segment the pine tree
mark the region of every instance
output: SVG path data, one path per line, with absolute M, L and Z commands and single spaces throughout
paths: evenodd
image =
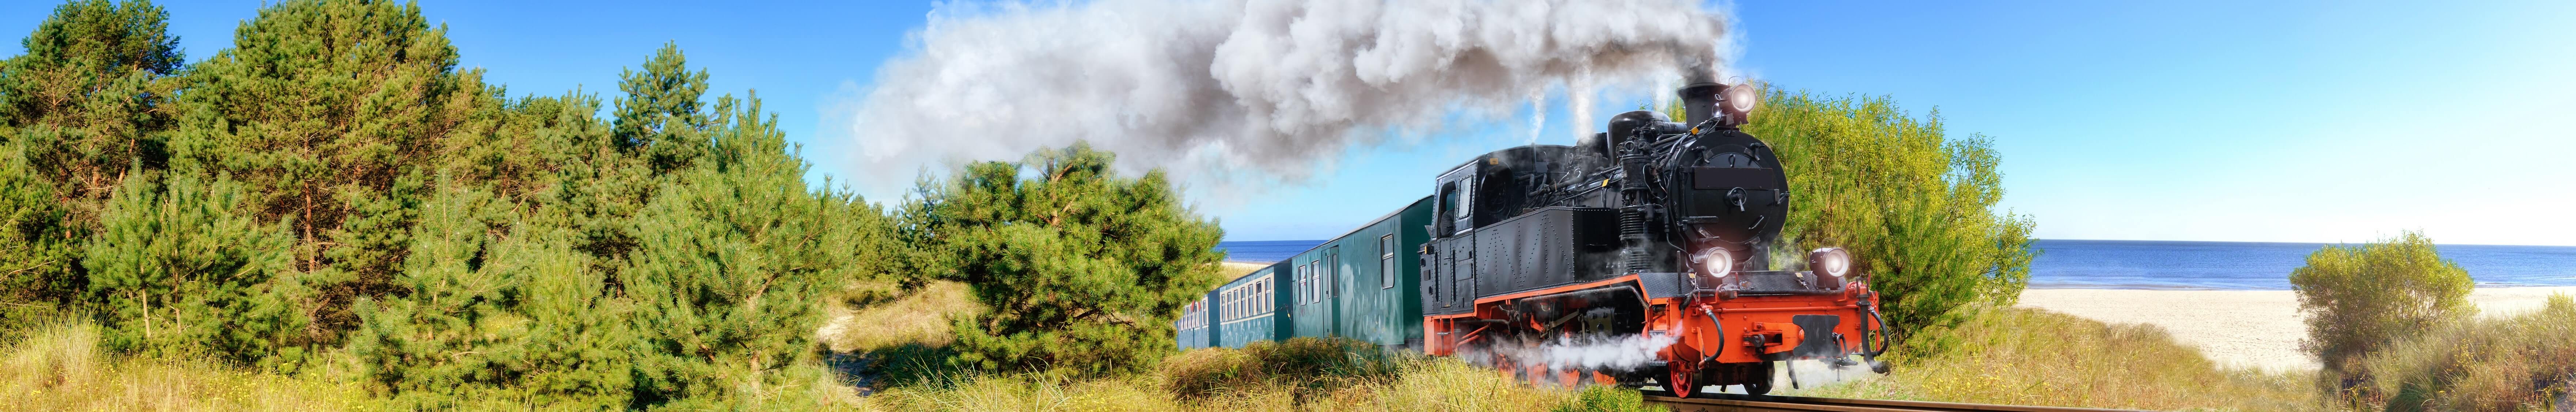
M 708 75 L 703 69 L 693 73 L 687 70 L 684 55 L 674 43 L 666 43 L 645 65 L 642 74 L 628 69 L 621 74 L 620 88 L 627 96 L 616 101 L 614 135 L 621 147 L 643 155 L 656 172 L 666 172 L 686 166 L 703 150 L 707 132 L 722 122 L 712 120 L 700 107 Z M 713 113 L 724 114 L 727 110 L 719 108 Z
M 72 311 L 86 285 L 86 278 L 74 269 L 80 258 L 78 231 L 69 225 L 65 206 L 57 197 L 58 190 L 31 167 L 23 143 L 0 142 L 0 341 L 14 340 L 16 334 L 46 319 Z
M 296 0 L 269 6 L 237 30 L 233 47 L 191 68 L 179 131 L 172 137 L 172 168 L 179 173 L 226 174 L 245 183 L 255 196 L 250 209 L 263 221 L 287 222 L 296 240 L 292 268 L 321 293 L 300 304 L 316 324 L 303 339 L 312 344 L 331 344 L 358 319 L 349 309 L 359 297 L 384 295 L 391 289 L 433 165 L 437 140 L 454 132 L 489 101 L 476 75 L 455 73 L 456 55 L 440 28 L 432 28 L 414 6 L 382 1 L 342 0 Z
M 471 183 L 445 180 L 423 209 L 424 218 L 397 282 L 406 293 L 399 298 L 361 301 L 358 311 L 365 320 L 347 347 L 364 362 L 377 382 L 391 389 L 397 401 L 414 409 L 480 409 L 527 404 L 591 409 L 627 406 L 631 390 L 628 357 L 622 350 L 633 340 L 624 321 L 632 312 L 603 283 L 606 277 L 592 268 L 591 257 L 570 248 L 576 233 L 563 226 L 565 219 L 528 216 L 518 204 Z
M 28 53 L 0 62 L 0 125 L 51 135 L 27 148 L 33 164 L 59 186 L 70 189 L 58 194 L 67 201 L 80 200 L 94 210 L 96 200 L 104 199 L 138 160 L 159 161 L 157 132 L 167 129 L 172 118 L 165 105 L 178 83 L 164 79 L 179 72 L 182 57 L 176 46 L 177 38 L 166 33 L 166 12 L 147 1 L 132 1 L 120 5 L 104 0 L 87 0 L 63 4 L 22 42 Z M 18 133 L 0 134 L 0 141 L 13 140 Z
M 159 134 L 169 127 L 171 117 L 166 102 L 178 83 L 167 78 L 179 71 L 180 58 L 175 37 L 166 33 L 166 13 L 146 0 L 117 4 L 102 0 L 86 0 L 59 5 L 22 43 L 28 53 L 0 61 L 0 246 L 0 303 L 0 329 L 15 330 L 24 323 L 80 310 L 87 274 L 80 266 L 80 241 L 99 227 L 99 214 L 106 200 L 129 173 L 160 167 L 163 157 Z
M 1174 347 L 1169 324 L 1180 308 L 1220 282 L 1214 243 L 1223 236 L 1221 229 L 1184 208 L 1159 169 L 1138 178 L 1119 178 L 1112 169 L 1113 155 L 1079 144 L 1063 150 L 1042 150 L 1021 162 L 983 162 L 968 166 L 920 206 L 924 222 L 911 223 L 934 238 L 942 276 L 967 283 L 989 311 L 956 322 L 958 361 L 987 369 L 1022 370 L 1051 369 L 1095 373 L 1134 369 Z
M 90 269 L 88 282 L 105 315 L 104 345 L 116 350 L 161 355 L 215 355 L 238 362 L 292 363 L 307 352 L 290 344 L 289 336 L 304 333 L 305 316 L 288 303 L 311 292 L 299 285 L 289 265 L 291 240 L 282 224 L 264 224 L 241 212 L 252 197 L 240 183 L 220 178 L 208 180 L 189 174 L 172 174 L 164 179 L 149 173 L 125 180 L 105 210 L 102 230 L 88 243 L 83 264 Z
M 727 111 L 711 119 L 726 126 L 710 134 L 714 139 L 695 142 L 660 140 L 655 145 L 689 144 L 711 149 L 663 184 L 639 218 L 639 246 L 633 268 L 622 273 L 627 296 L 637 299 L 636 329 L 645 335 L 635 350 L 640 402 L 683 401 L 672 406 L 693 408 L 713 406 L 701 403 L 753 395 L 742 390 L 783 384 L 790 367 L 812 364 L 812 336 L 825 285 L 850 278 L 851 237 L 848 217 L 874 210 L 854 209 L 855 198 L 829 194 L 819 197 L 807 191 L 802 178 L 806 165 L 789 151 L 773 119 L 762 119 L 757 99 L 738 107 L 730 96 L 719 99 L 715 109 Z

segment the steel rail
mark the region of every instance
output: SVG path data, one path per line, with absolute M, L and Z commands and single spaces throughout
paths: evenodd
M 1758 396 L 1735 394 L 1712 394 L 1707 398 L 1683 398 L 1652 396 L 1645 397 L 1646 403 L 1663 405 L 1677 412 L 1791 411 L 1861 412 L 2096 412 L 2129 410 L 2059 407 L 1957 403 L 1941 402 L 1773 396 Z

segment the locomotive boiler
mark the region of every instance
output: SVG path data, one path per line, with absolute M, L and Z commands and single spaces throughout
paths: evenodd
M 1435 180 L 1427 238 L 1419 247 L 1422 350 L 1433 355 L 1471 356 L 1525 377 L 1663 388 L 1675 396 L 1692 396 L 1703 386 L 1741 385 L 1747 393 L 1767 393 L 1777 362 L 1814 359 L 1839 367 L 1863 364 L 1883 374 L 1887 366 L 1874 359 L 1886 345 L 1873 294 L 1845 249 L 1823 248 L 1801 253 L 1774 251 L 1794 195 L 1773 148 L 1741 129 L 1761 96 L 1754 87 L 1699 83 L 1678 89 L 1686 118 L 1677 122 L 1656 111 L 1632 111 L 1611 117 L 1605 131 L 1571 145 L 1530 145 L 1488 153 L 1448 171 Z M 1595 341 L 1639 337 L 1661 347 L 1644 367 L 1622 370 L 1569 368 L 1479 348 L 1556 341 Z

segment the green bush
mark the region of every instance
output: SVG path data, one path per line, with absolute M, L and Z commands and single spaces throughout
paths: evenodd
M 2032 219 L 1995 210 L 2004 193 L 1999 170 L 2000 156 L 1983 136 L 1947 137 L 1937 112 L 1914 117 L 1885 97 L 1823 97 L 1802 92 L 1772 91 L 1754 113 L 1746 130 L 1767 141 L 1781 157 L 1795 197 L 1783 235 L 1792 247 L 1779 249 L 1775 261 L 1803 262 L 1803 251 L 1821 247 L 1844 247 L 1856 258 L 1854 271 L 1866 275 L 1872 289 L 1881 293 L 1882 315 L 1899 334 L 1960 321 L 1959 308 L 1979 301 L 2010 305 L 2025 287 L 2036 250 L 2031 247 Z
M 2373 409 L 2402 410 L 2491 411 L 2565 410 L 2571 392 L 2576 392 L 2576 346 L 2569 343 L 2576 335 L 2576 299 L 2564 294 L 2552 296 L 2541 311 L 2499 319 L 2467 319 L 2443 323 L 2419 334 L 2403 338 L 2353 364 L 2368 383 L 2352 400 Z
M 1185 208 L 1160 170 L 1136 178 L 1120 177 L 1112 167 L 1113 155 L 1078 144 L 1070 148 L 1041 150 L 1020 162 L 973 163 L 913 206 L 907 224 L 935 259 L 924 264 L 923 272 L 968 284 L 974 297 L 990 310 L 954 322 L 960 363 L 988 370 L 1030 371 L 1053 370 L 1087 374 L 1140 369 L 1175 347 L 1170 322 L 1181 308 L 1224 280 L 1216 275 L 1220 255 L 1211 248 L 1223 236 L 1220 227 Z
M 2355 386 L 2361 370 L 2353 367 L 2359 359 L 2398 340 L 2419 334 L 2442 321 L 2461 318 L 2476 311 L 2465 298 L 2474 286 L 2468 274 L 2456 264 L 2439 256 L 2432 240 L 2413 230 L 2380 242 L 2349 246 L 2329 245 L 2308 256 L 2305 265 L 2289 274 L 2302 312 L 2307 314 L 2307 338 L 2301 342 L 2302 349 L 2317 356 L 2325 370 L 2322 383 L 2335 391 Z

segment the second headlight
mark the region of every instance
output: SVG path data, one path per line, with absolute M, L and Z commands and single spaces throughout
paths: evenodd
M 1713 277 L 1724 277 L 1733 271 L 1735 260 L 1729 251 L 1721 247 L 1710 247 L 1692 255 L 1692 262 L 1701 275 Z
M 1829 276 L 1840 279 L 1848 275 L 1852 267 L 1852 255 L 1842 248 L 1827 247 L 1814 250 L 1809 255 L 1809 269 L 1819 275 Z
M 1749 120 L 1749 113 L 1758 106 L 1761 92 L 1751 83 L 1745 83 L 1726 87 L 1721 93 L 1722 106 L 1729 115 L 1735 116 L 1740 120 Z

